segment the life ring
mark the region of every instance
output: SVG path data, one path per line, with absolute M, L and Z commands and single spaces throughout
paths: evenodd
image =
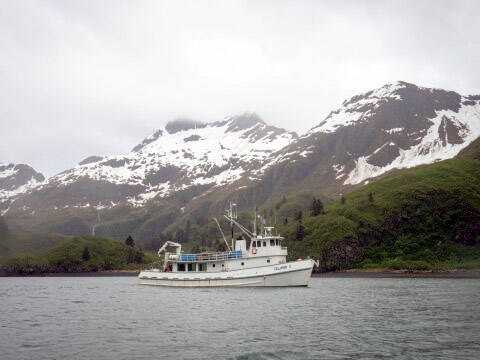
M 255 248 L 253 248 L 252 251 L 253 254 L 257 254 L 257 249 Z

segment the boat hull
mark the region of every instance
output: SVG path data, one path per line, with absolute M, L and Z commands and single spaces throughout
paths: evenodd
M 313 268 L 315 263 L 312 259 L 304 260 L 269 266 L 231 271 L 210 273 L 201 272 L 187 273 L 179 273 L 163 272 L 156 270 L 148 270 L 140 272 L 138 283 L 142 285 L 167 286 L 170 287 L 277 287 L 300 286 L 308 286 Z

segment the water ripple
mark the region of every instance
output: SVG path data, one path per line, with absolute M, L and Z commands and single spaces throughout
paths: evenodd
M 94 277 L 28 278 L 0 278 L 0 300 L 2 307 L 0 314 L 0 337 L 2 345 L 2 359 L 48 359 L 52 358 L 139 359 L 163 358 L 182 359 L 388 359 L 473 359 L 480 351 L 480 281 L 463 279 L 348 279 L 322 278 L 312 279 L 312 287 L 305 289 L 177 289 L 136 286 L 134 277 L 103 278 Z

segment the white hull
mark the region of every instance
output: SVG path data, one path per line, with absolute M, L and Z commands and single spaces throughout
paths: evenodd
M 231 271 L 213 272 L 195 272 L 191 273 L 177 272 L 162 272 L 158 270 L 152 270 L 142 271 L 139 276 L 139 284 L 144 285 L 149 285 L 177 287 L 259 287 L 308 286 L 310 280 L 313 267 L 315 263 L 312 259 L 304 260 L 273 265 Z

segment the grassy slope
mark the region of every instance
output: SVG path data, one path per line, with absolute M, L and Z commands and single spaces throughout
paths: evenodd
M 344 205 L 339 199 L 327 205 L 325 214 L 313 217 L 307 215 L 303 219 L 306 236 L 302 241 L 294 241 L 298 223 L 290 221 L 288 225 L 281 227 L 281 231 L 287 235 L 289 248 L 292 257 L 311 255 L 321 260 L 322 269 L 329 270 L 356 267 L 372 268 L 376 267 L 385 268 L 480 268 L 480 140 L 477 140 L 454 159 L 400 171 L 361 188 L 345 196 L 346 200 Z M 369 193 L 373 193 L 373 202 L 369 198 Z
M 69 237 L 57 234 L 51 234 L 35 233 L 23 231 L 10 230 L 6 238 L 2 238 L 0 242 L 0 256 L 7 256 L 24 253 L 29 253 L 48 250 L 58 245 L 69 238 Z
M 118 269 L 125 269 L 138 268 L 147 261 L 154 259 L 153 254 L 148 254 L 146 257 L 142 252 L 135 248 L 130 247 L 121 242 L 105 238 L 97 237 L 84 236 L 73 238 L 46 252 L 33 255 L 20 255 L 9 257 L 0 258 L 1 268 L 8 273 L 17 274 L 25 274 L 55 272 L 79 272 Z M 87 259 L 83 256 L 86 246 L 89 251 L 89 256 Z

